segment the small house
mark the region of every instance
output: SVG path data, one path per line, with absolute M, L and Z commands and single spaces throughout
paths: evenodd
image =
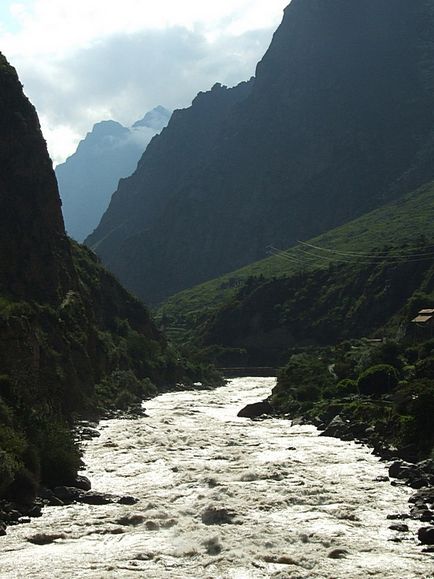
M 420 310 L 415 318 L 411 320 L 411 324 L 416 328 L 416 333 L 419 338 L 431 338 L 434 334 L 434 309 L 429 308 L 425 308 Z

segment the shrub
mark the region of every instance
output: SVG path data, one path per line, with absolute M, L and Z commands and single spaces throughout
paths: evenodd
M 99 405 L 103 408 L 108 409 L 115 409 L 126 410 L 132 406 L 141 404 L 142 400 L 156 395 L 158 390 L 149 378 L 138 379 L 136 375 L 130 370 L 116 370 L 95 387 Z
M 378 365 L 382 364 L 392 366 L 396 368 L 401 368 L 403 364 L 401 357 L 401 348 L 399 344 L 391 341 L 388 341 L 373 349 L 372 353 L 372 357 L 371 357 L 373 364 Z
M 395 388 L 398 382 L 397 370 L 392 366 L 385 364 L 379 364 L 369 368 L 360 374 L 357 384 L 360 394 L 377 396 L 388 393 Z
M 39 423 L 37 447 L 39 456 L 41 475 L 41 480 L 48 485 L 54 485 L 63 484 L 68 480 L 73 480 L 80 465 L 80 455 L 78 447 L 74 441 L 72 433 L 68 425 L 59 420 L 51 419 Z
M 434 356 L 430 356 L 423 359 L 416 364 L 416 374 L 417 378 L 432 378 L 434 375 Z
M 9 486 L 5 495 L 8 498 L 10 498 L 24 504 L 31 505 L 37 495 L 38 482 L 33 473 L 24 468 L 22 468 L 15 473 L 13 482 Z
M 0 496 L 3 495 L 4 491 L 8 488 L 13 481 L 16 473 L 22 466 L 20 462 L 17 457 L 10 453 L 0 449 Z
M 339 382 L 336 386 L 336 390 L 338 397 L 343 397 L 355 394 L 358 394 L 358 390 L 357 381 L 350 379 L 344 379 Z
M 302 404 L 305 408 L 311 405 L 321 397 L 321 393 L 331 388 L 334 384 L 334 380 L 328 369 L 327 363 L 316 355 L 298 354 L 292 356 L 287 365 L 279 371 L 277 385 L 273 391 L 273 398 L 274 402 L 277 407 L 285 408 L 294 407 L 294 401 Z
M 398 389 L 396 396 L 396 408 L 401 417 L 401 423 L 400 444 L 413 444 L 417 445 L 421 456 L 428 456 L 434 446 L 434 430 L 433 426 L 434 406 L 434 380 L 424 379 L 420 380 L 416 380 Z

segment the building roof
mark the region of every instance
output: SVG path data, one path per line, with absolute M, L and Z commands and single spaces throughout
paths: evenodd
M 426 323 L 429 321 L 434 319 L 434 316 L 430 315 L 419 315 L 411 321 L 414 323 Z
M 434 315 L 434 309 L 423 309 L 418 312 L 420 316 L 421 315 Z

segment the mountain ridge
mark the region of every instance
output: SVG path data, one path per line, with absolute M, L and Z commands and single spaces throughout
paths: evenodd
M 396 245 L 414 244 L 423 236 L 434 245 L 434 185 L 429 183 L 416 191 L 389 203 L 348 223 L 314 238 L 306 240 L 308 245 L 299 244 L 288 248 L 275 248 L 272 256 L 244 267 L 170 297 L 157 311 L 157 315 L 168 331 L 173 327 L 173 339 L 182 343 L 192 338 L 192 329 L 213 317 L 216 311 L 224 309 L 225 304 L 233 300 L 240 289 L 252 279 L 261 279 L 265 283 L 274 279 L 287 278 L 317 270 L 327 269 L 330 264 L 338 265 L 350 261 L 357 262 L 357 255 L 361 253 L 370 256 L 380 252 L 380 255 Z M 318 252 L 314 247 L 321 248 Z
M 282 22 L 258 67 L 256 76 L 249 84 L 249 91 L 221 113 L 217 90 L 201 95 L 190 108 L 175 114 L 167 129 L 144 154 L 133 177 L 123 180 L 97 230 L 86 240 L 110 269 L 137 295 L 155 304 L 176 292 L 264 257 L 268 244 L 287 247 L 297 240 L 310 238 L 362 214 L 431 180 L 434 176 L 432 167 L 434 114 L 430 103 L 434 79 L 431 69 L 434 58 L 434 46 L 426 40 L 434 27 L 433 12 L 429 5 L 400 0 L 392 5 L 385 0 L 361 2 L 334 0 L 325 4 L 314 0 L 296 0 L 286 8 Z M 203 151 L 188 150 L 196 137 L 182 125 L 183 118 L 199 118 L 206 101 L 209 113 L 219 110 L 219 131 L 210 131 Z M 173 169 L 183 154 L 183 172 Z

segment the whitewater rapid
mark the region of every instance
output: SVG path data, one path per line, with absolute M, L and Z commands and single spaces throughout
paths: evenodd
M 238 410 L 247 403 L 261 400 L 269 394 L 275 382 L 273 378 L 243 378 L 232 380 L 224 387 L 211 391 L 189 391 L 164 394 L 146 403 L 148 417 L 131 420 L 107 420 L 100 424 L 101 436 L 86 443 L 84 458 L 94 490 L 137 497 L 140 502 L 131 506 L 116 504 L 94 506 L 82 504 L 45 508 L 42 517 L 28 524 L 9 528 L 7 536 L 0 538 L 0 578 L 72 578 L 199 578 L 246 579 L 250 578 L 341 579 L 376 577 L 405 579 L 434 577 L 432 555 L 422 553 L 414 533 L 420 524 L 409 521 L 410 533 L 399 533 L 389 529 L 388 514 L 407 512 L 410 490 L 374 480 L 386 474 L 385 466 L 364 446 L 320 436 L 314 427 L 291 427 L 290 422 L 276 419 L 253 421 L 236 417 Z M 60 538 L 48 545 L 34 545 L 27 540 L 38 533 L 58 534 Z

